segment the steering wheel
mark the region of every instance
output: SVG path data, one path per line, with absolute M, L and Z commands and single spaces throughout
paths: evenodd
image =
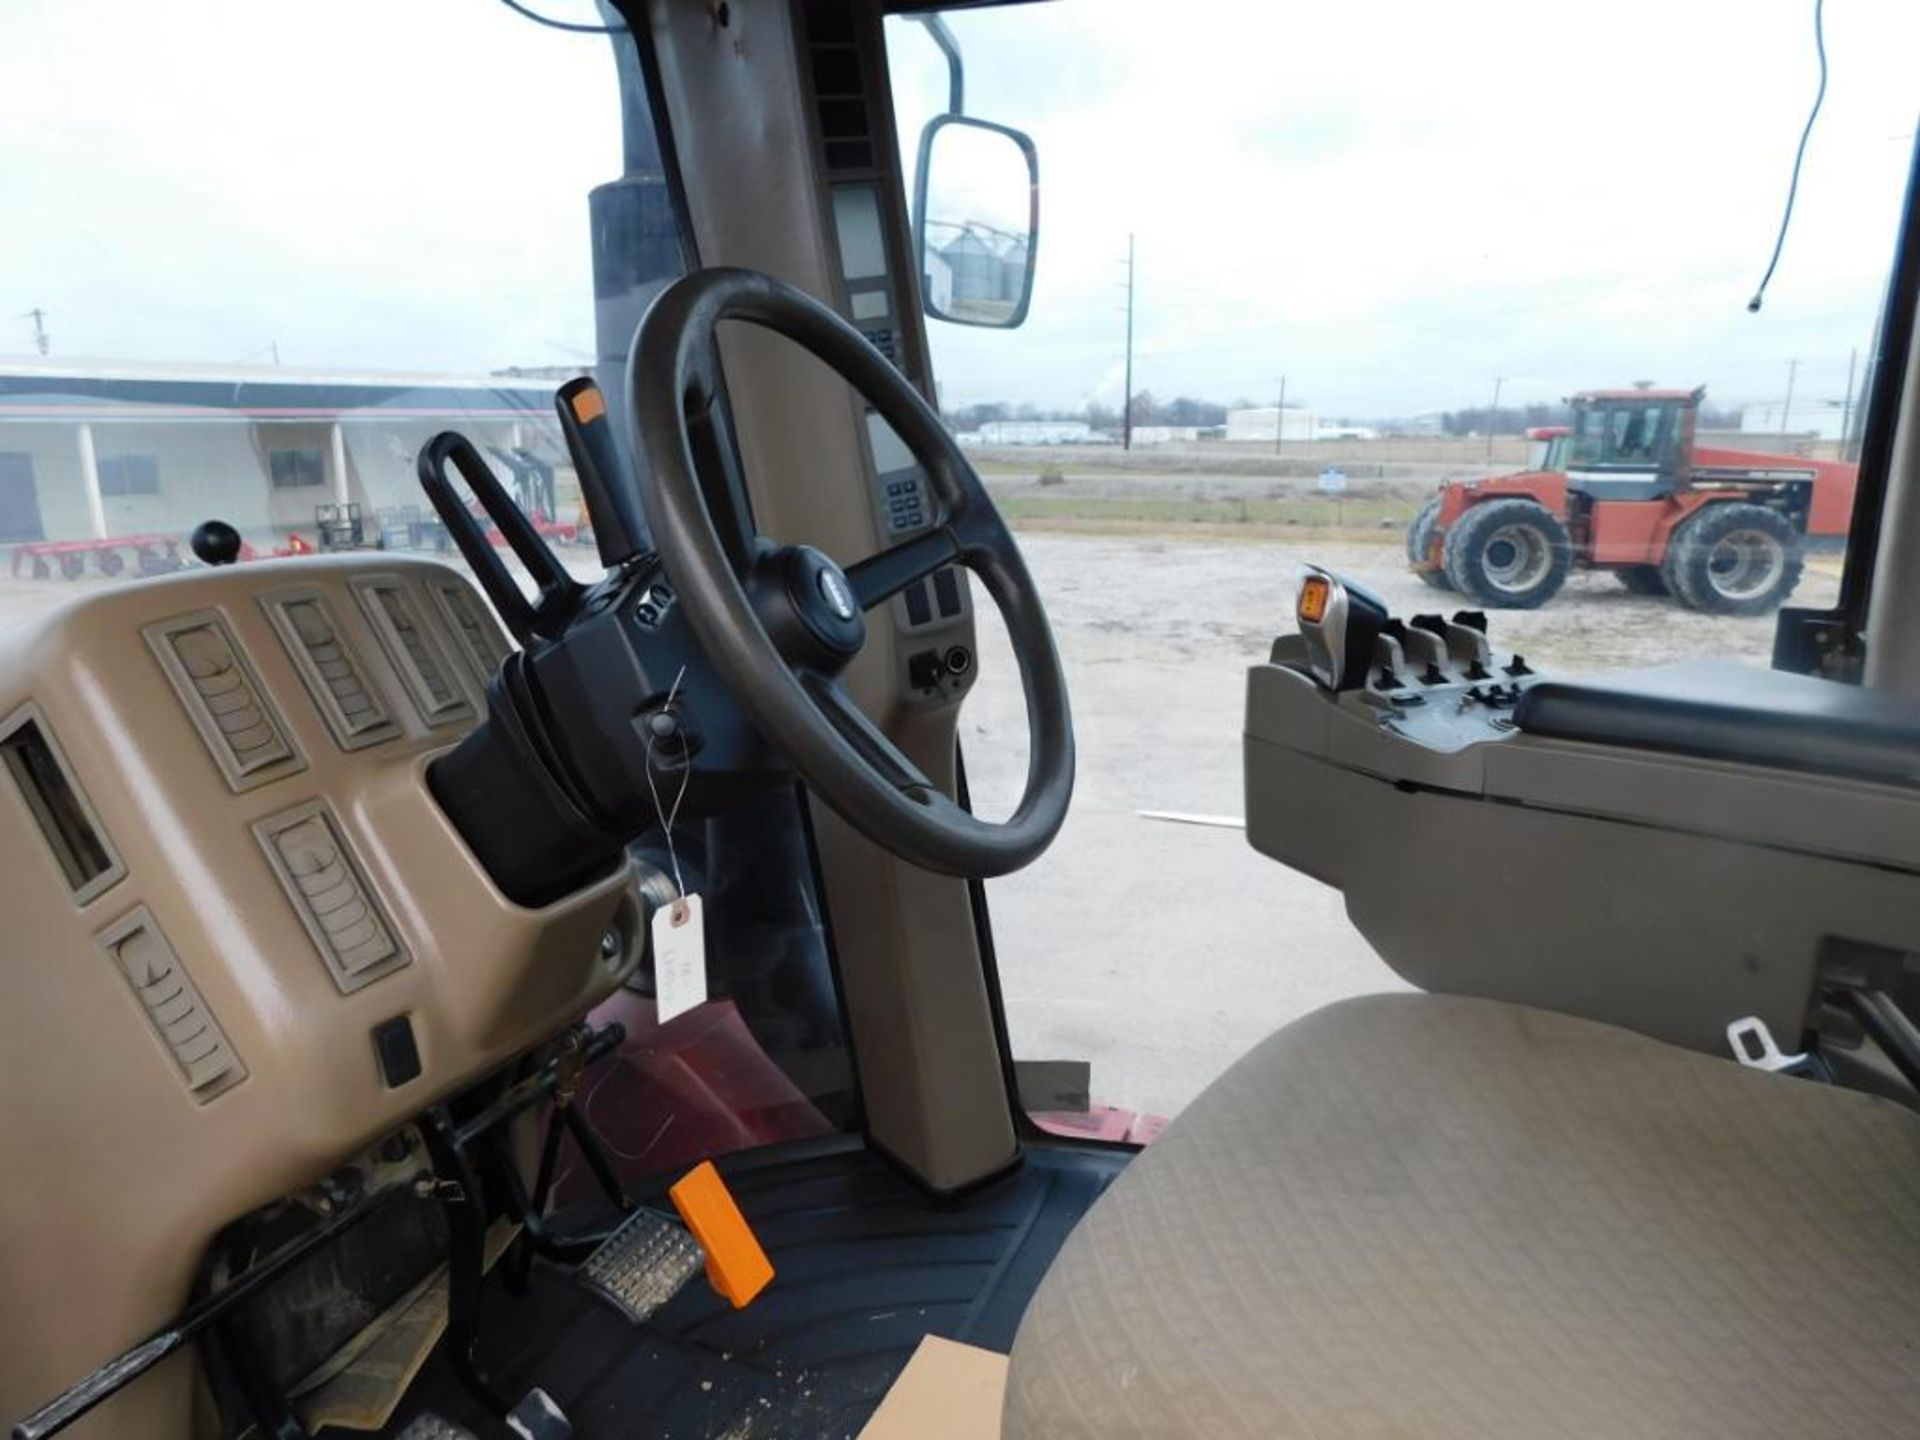
M 654 540 L 695 635 L 714 669 L 763 736 L 786 755 L 810 787 L 855 828 L 891 853 L 935 872 L 982 878 L 1017 870 L 1043 852 L 1065 819 L 1074 777 L 1074 747 L 1065 679 L 1037 588 L 989 493 L 936 413 L 898 370 L 841 316 L 790 285 L 749 269 L 711 268 L 685 276 L 658 295 L 636 331 L 628 363 L 629 413 L 636 453 L 643 455 L 641 494 Z M 822 361 L 861 394 L 898 434 L 927 476 L 934 499 L 933 528 L 844 569 L 810 546 L 776 547 L 761 537 L 745 548 L 722 541 L 708 497 L 727 493 L 726 446 L 712 443 L 717 384 L 716 327 L 730 319 L 780 333 Z M 978 820 L 940 790 L 855 704 L 839 677 L 866 641 L 864 613 L 939 569 L 956 563 L 977 574 L 1003 617 L 1020 671 L 1030 735 L 1028 771 L 1020 803 L 1004 823 Z

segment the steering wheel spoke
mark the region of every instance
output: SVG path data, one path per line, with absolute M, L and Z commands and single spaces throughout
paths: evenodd
M 850 567 L 846 573 L 856 601 L 862 610 L 869 610 L 960 557 L 960 549 L 950 531 L 942 527 L 882 551 Z
M 838 681 L 811 674 L 802 675 L 802 685 L 820 711 L 842 738 L 858 752 L 862 760 L 903 794 L 921 804 L 934 805 L 947 802 L 943 792 L 869 718 Z

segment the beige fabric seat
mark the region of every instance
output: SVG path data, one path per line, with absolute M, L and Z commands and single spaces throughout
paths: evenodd
M 1234 1066 L 1122 1175 L 1071 1236 L 1031 1305 L 1012 1351 L 1005 1440 L 1120 1440 L 1147 1436 L 1221 1440 L 1563 1440 L 1735 1436 L 1748 1440 L 1920 1434 L 1920 1117 L 1888 1101 L 1743 1067 L 1593 1023 L 1485 1000 L 1399 994 L 1343 1002 L 1286 1027 Z

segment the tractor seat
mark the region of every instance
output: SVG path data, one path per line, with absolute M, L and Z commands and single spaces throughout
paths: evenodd
M 1709 1057 L 1598 1023 L 1486 1000 L 1410 993 L 1344 1001 L 1287 1026 L 1233 1066 L 1126 1170 L 1070 1237 L 1033 1300 L 1012 1349 L 1005 1440 L 1362 1440 L 1519 1440 L 1736 1435 L 1762 1440 L 1920 1431 L 1920 1117 L 1892 1102 Z

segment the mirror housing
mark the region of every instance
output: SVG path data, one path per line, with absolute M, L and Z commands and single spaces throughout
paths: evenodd
M 990 328 L 1015 328 L 1025 321 L 1032 294 L 1037 252 L 1038 210 L 1037 148 L 1029 135 L 1010 127 L 956 113 L 934 117 L 922 131 L 918 149 L 913 202 L 914 246 L 923 307 L 928 316 L 959 324 Z M 953 156 L 957 144 L 966 143 L 976 163 L 985 156 L 986 166 L 1005 165 L 993 214 L 966 214 L 967 200 L 958 200 L 962 212 L 955 215 L 953 189 L 964 191 L 977 176 L 944 187 L 933 175 L 940 166 L 937 142 L 943 134 L 950 137 L 946 153 Z M 1024 197 L 1014 193 L 1015 164 L 1025 169 Z M 1001 160 L 992 159 L 987 148 L 1004 143 L 1012 148 Z

